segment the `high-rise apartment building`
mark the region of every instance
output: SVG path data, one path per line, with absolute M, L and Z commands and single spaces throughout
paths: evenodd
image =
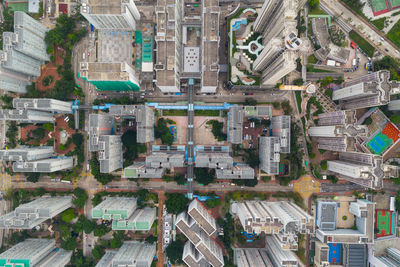
M 121 137 L 114 135 L 101 135 L 99 138 L 99 147 L 98 156 L 100 163 L 100 173 L 109 173 L 123 167 L 123 153 Z
M 46 51 L 47 50 L 47 46 L 44 39 L 48 30 L 47 28 L 43 26 L 40 22 L 34 19 L 24 12 L 16 11 L 14 14 L 14 33 L 10 33 L 12 34 L 11 38 L 6 41 L 10 42 L 4 45 L 11 46 L 16 50 L 22 53 L 38 60 L 42 62 L 51 60 Z
M 278 240 L 277 236 L 266 236 L 266 247 L 265 247 L 270 260 L 273 263 L 272 266 L 276 266 L 295 267 L 299 266 L 299 260 L 296 256 L 296 255 L 293 251 L 287 250 L 282 249 L 280 240 Z
M 57 197 L 42 197 L 28 203 L 20 205 L 13 211 L 0 217 L 0 229 L 31 229 L 47 220 L 52 218 L 72 206 L 72 198 L 73 197 L 69 196 Z
M 125 241 L 121 247 L 117 251 L 113 250 L 107 250 L 105 254 L 97 264 L 96 267 L 110 267 L 129 266 L 133 266 L 150 267 L 156 254 L 156 245 L 154 244 L 145 243 L 134 241 Z
M 280 0 L 274 0 L 272 1 L 265 1 L 254 24 L 254 31 L 259 32 L 263 35 L 263 41 L 264 49 L 254 62 L 253 67 L 254 71 L 262 72 L 262 76 L 261 85 L 268 86 L 275 86 L 280 79 L 296 69 L 296 61 L 299 56 L 299 51 L 308 46 L 306 40 L 300 40 L 297 36 L 297 23 L 296 18 L 298 11 L 302 8 L 306 1 Z
M 220 267 L 224 266 L 224 261 L 221 247 L 219 246 L 211 236 L 216 230 L 216 223 L 214 218 L 209 213 L 205 207 L 195 198 L 189 205 L 189 211 L 180 213 L 177 218 L 175 225 L 189 240 L 185 245 L 183 256 L 183 261 L 189 266 L 199 266 L 199 264 L 210 264 L 215 267 Z
M 157 0 L 156 12 L 157 28 L 157 34 L 155 38 L 157 45 L 156 63 L 154 66 L 156 73 L 156 85 L 163 93 L 175 93 L 180 92 L 180 78 L 182 71 L 182 30 L 181 23 L 183 11 L 183 4 L 181 0 Z
M 280 116 L 275 116 L 271 118 L 271 120 L 272 136 L 277 137 L 279 138 L 280 144 L 280 152 L 283 153 L 290 153 L 290 141 L 291 117 L 287 115 L 282 115 Z
M 374 189 L 377 188 L 382 188 L 383 184 L 383 178 L 398 177 L 398 170 L 396 166 L 384 164 L 382 156 L 357 152 L 340 152 L 338 160 L 330 160 L 327 162 L 328 170 L 334 172 L 344 179 L 357 184 Z
M 54 151 L 53 147 L 49 146 L 41 146 L 37 147 L 23 147 L 11 149 L 0 150 L 0 160 L 5 161 L 31 161 L 49 158 L 53 156 Z
M 219 36 L 220 32 L 219 31 L 220 9 L 217 0 L 203 0 L 202 3 L 203 12 L 202 13 L 202 42 L 201 49 L 202 65 L 201 74 L 202 72 L 201 81 L 201 92 L 206 93 L 215 93 L 218 85 L 219 65 L 219 53 L 218 53 L 220 37 Z
M 355 152 L 356 150 L 357 138 L 364 138 L 368 136 L 368 126 L 357 124 L 356 112 L 353 110 L 347 110 L 345 111 L 338 111 L 320 114 L 318 122 L 319 126 L 310 127 L 308 131 L 309 136 L 314 137 L 317 139 L 319 149 L 343 152 Z
M 34 110 L 66 114 L 72 114 L 72 102 L 60 101 L 61 100 L 42 98 L 14 98 L 13 101 L 13 105 L 14 109 L 21 110 Z
M 136 129 L 137 137 L 136 141 L 139 143 L 145 143 L 149 142 L 154 141 L 154 130 L 155 118 L 154 113 L 152 109 L 146 105 L 114 105 L 109 108 L 109 115 L 119 116 L 125 119 L 135 119 L 136 123 Z
M 63 170 L 72 169 L 73 165 L 73 157 L 58 157 L 54 158 L 43 159 L 34 161 L 20 161 L 14 162 L 12 167 L 14 172 L 33 172 L 46 173 L 50 173 Z
M 255 266 L 260 267 L 266 267 L 273 266 L 273 265 L 265 249 L 258 249 L 254 248 L 244 249 L 240 248 L 242 249 L 235 249 L 235 260 L 237 267 L 251 267 Z
M 46 51 L 46 46 L 44 39 L 47 29 L 37 21 L 25 13 L 20 11 L 14 11 L 14 32 L 3 32 L 3 46 L 1 51 L 0 49 L 0 89 L 20 93 L 26 93 L 26 86 L 30 84 L 31 79 L 40 76 L 40 71 L 42 63 L 49 60 L 49 57 Z
M 245 201 L 243 202 L 236 202 L 231 204 L 231 210 L 238 218 L 245 231 L 249 233 L 256 233 L 258 234 L 262 232 L 275 235 L 279 241 L 282 249 L 297 250 L 298 246 L 297 241 L 298 243 L 297 233 L 312 233 L 314 230 L 314 221 L 312 217 L 296 205 L 290 202 Z
M 34 110 L 9 110 L 1 109 L 0 112 L 0 119 L 4 120 L 17 121 L 21 123 L 51 123 L 55 121 L 55 119 L 52 113 Z
M 280 152 L 280 142 L 278 137 L 265 136 L 261 136 L 259 140 L 260 140 L 259 149 L 260 167 L 265 173 L 275 175 L 279 174 Z
M 21 73 L 5 69 L 0 64 L 0 89 L 17 93 L 26 93 L 27 89 L 26 88 L 27 85 L 31 84 L 29 76 L 26 75 Z
M 331 100 L 338 101 L 343 109 L 357 109 L 385 105 L 390 102 L 390 95 L 400 92 L 400 83 L 394 81 L 390 81 L 390 71 L 382 70 L 347 81 L 342 84 L 342 88 L 334 91 Z
M 49 266 L 54 267 L 63 267 L 67 265 L 70 261 L 72 255 L 72 251 L 67 251 L 63 249 L 57 249 L 54 239 L 27 239 L 19 243 L 4 252 L 0 254 L 0 267 L 12 267 L 16 266 L 33 267 L 45 267 Z
M 136 21 L 140 20 L 140 14 L 133 0 L 84 0 L 81 5 L 80 12 L 96 29 L 105 30 L 115 29 L 126 30 L 136 30 Z
M 101 135 L 109 135 L 112 133 L 114 122 L 114 118 L 108 114 L 89 114 L 89 151 L 94 152 L 99 150 L 99 139 Z

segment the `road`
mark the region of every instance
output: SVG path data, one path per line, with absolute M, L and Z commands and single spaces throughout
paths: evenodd
M 349 9 L 342 4 L 339 0 L 321 0 L 320 5 L 328 7 L 332 11 L 336 17 L 340 18 L 340 19 L 354 30 L 360 34 L 367 40 L 377 49 L 384 55 L 388 55 L 395 58 L 399 58 L 400 56 L 399 52 L 397 47 L 391 43 L 389 39 L 387 39 L 385 35 L 373 27 L 359 16 L 354 13 Z M 388 52 L 384 50 L 387 48 Z M 383 37 L 384 41 L 381 41 Z

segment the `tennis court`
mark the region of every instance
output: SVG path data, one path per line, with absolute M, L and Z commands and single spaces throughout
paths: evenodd
M 375 135 L 367 144 L 368 149 L 373 153 L 377 155 L 380 155 L 392 144 L 393 140 L 389 138 L 385 135 L 381 133 L 379 133 Z
M 399 7 L 400 7 L 400 0 L 390 0 L 390 2 L 392 9 Z
M 376 228 L 378 229 L 378 233 L 375 235 L 378 237 L 387 236 L 392 234 L 392 212 L 388 210 L 377 210 L 376 213 Z
M 385 13 L 389 11 L 389 8 L 387 3 L 386 0 L 371 0 L 372 4 L 374 16 L 380 15 Z

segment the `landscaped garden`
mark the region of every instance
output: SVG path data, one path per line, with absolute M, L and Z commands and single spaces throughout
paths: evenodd
M 264 48 L 262 44 L 262 36 L 258 33 L 253 31 L 253 27 L 257 14 L 255 10 L 250 8 L 241 8 L 228 20 L 229 48 L 229 80 L 236 85 L 260 85 L 260 74 L 253 72 L 253 63 Z

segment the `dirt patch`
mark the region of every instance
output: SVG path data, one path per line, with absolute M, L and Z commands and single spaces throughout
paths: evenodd
M 169 124 L 170 127 L 170 125 L 172 126 L 173 125 L 177 127 L 176 134 L 176 140 L 174 143 L 174 145 L 182 145 L 187 143 L 187 132 L 188 118 L 185 116 L 170 116 L 172 117 L 165 116 L 162 117 L 167 120 L 168 119 L 173 121 L 177 124 Z
M 379 193 L 374 196 L 374 201 L 376 206 L 375 207 L 376 210 L 389 210 L 390 208 L 390 196 L 388 195 L 383 195 Z
M 211 125 L 207 125 L 207 122 L 211 120 L 218 120 L 216 121 L 224 122 L 226 128 L 226 122 L 224 118 L 218 117 L 216 117 L 196 116 L 194 119 L 194 129 L 195 127 L 194 136 L 194 140 L 195 144 L 202 145 L 225 145 L 227 141 L 217 141 L 213 135 Z
M 61 48 L 57 47 L 55 49 L 55 60 L 54 62 L 50 62 L 42 67 L 41 74 L 41 76 L 37 78 L 36 87 L 36 89 L 43 92 L 49 90 L 55 85 L 56 81 L 60 80 L 61 78 L 57 71 L 57 66 L 63 64 L 63 60 L 62 56 L 64 52 Z M 43 86 L 43 79 L 48 76 L 53 76 L 53 82 L 47 86 Z

